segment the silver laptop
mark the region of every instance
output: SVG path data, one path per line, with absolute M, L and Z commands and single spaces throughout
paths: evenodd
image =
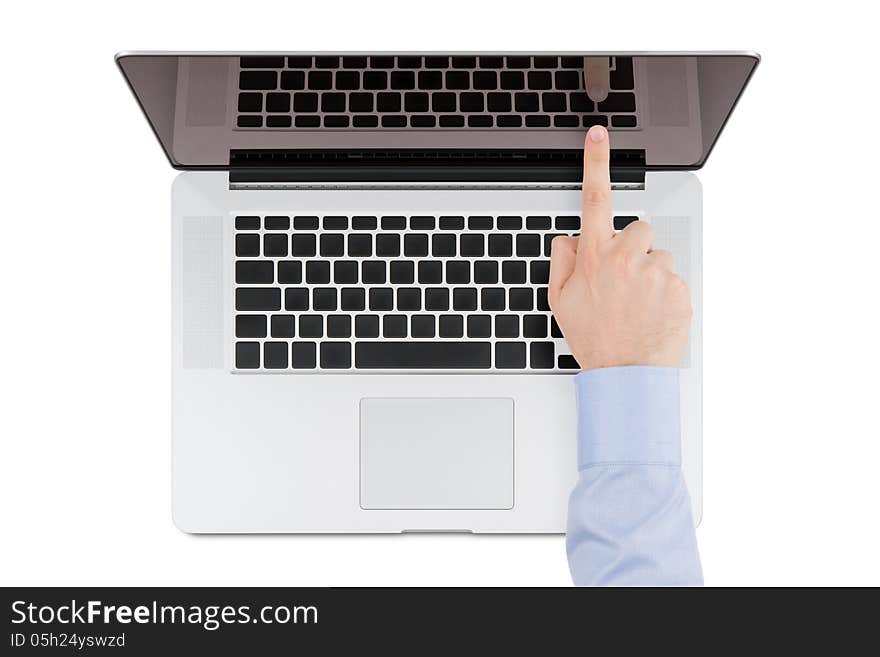
M 701 510 L 701 186 L 691 170 L 702 166 L 759 60 L 749 53 L 123 53 L 116 60 L 173 167 L 183 170 L 172 188 L 173 274 L 173 513 L 176 526 L 187 532 L 564 532 L 568 495 L 576 479 L 576 420 L 573 378 L 579 369 L 546 303 L 552 237 L 579 233 L 583 132 L 598 122 L 611 130 L 614 225 L 619 230 L 634 219 L 653 223 L 657 248 L 670 249 L 693 295 L 694 318 L 681 376 L 682 465 L 698 520 Z

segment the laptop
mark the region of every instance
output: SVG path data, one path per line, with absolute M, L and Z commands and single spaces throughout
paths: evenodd
M 637 220 L 653 223 L 656 248 L 670 250 L 693 295 L 693 324 L 681 371 L 682 460 L 697 522 L 701 516 L 701 185 L 691 170 L 702 167 L 759 60 L 753 53 L 493 53 L 194 53 L 120 53 L 115 59 L 172 166 L 181 170 L 172 187 L 173 281 L 173 518 L 180 530 L 197 533 L 337 533 L 410 532 L 564 533 L 568 496 L 576 480 L 576 409 L 572 377 L 580 370 L 547 305 L 550 244 L 556 235 L 577 235 L 580 227 L 583 133 L 595 123 L 609 127 L 615 230 Z

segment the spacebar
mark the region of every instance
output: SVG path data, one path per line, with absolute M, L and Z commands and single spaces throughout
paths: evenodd
M 358 342 L 355 346 L 355 367 L 365 369 L 489 369 L 491 365 L 491 344 L 487 342 L 423 342 L 410 341 L 406 342 Z

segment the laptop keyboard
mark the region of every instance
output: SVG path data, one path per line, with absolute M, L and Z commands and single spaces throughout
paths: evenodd
M 582 129 L 598 124 L 617 129 L 639 128 L 632 57 L 610 57 L 610 93 L 605 100 L 595 104 L 584 91 L 583 57 L 557 56 L 248 56 L 240 58 L 237 128 L 242 129 L 531 129 Z
M 579 368 L 550 312 L 547 296 L 551 239 L 556 236 L 578 234 L 580 216 L 255 216 L 235 216 L 234 367 L 241 371 L 456 370 L 570 372 Z M 613 219 L 617 231 L 639 217 L 619 215 Z

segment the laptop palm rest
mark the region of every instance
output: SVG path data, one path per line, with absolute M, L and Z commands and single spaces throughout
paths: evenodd
M 360 401 L 360 506 L 365 509 L 510 509 L 514 505 L 514 401 L 508 398 L 365 398 Z

